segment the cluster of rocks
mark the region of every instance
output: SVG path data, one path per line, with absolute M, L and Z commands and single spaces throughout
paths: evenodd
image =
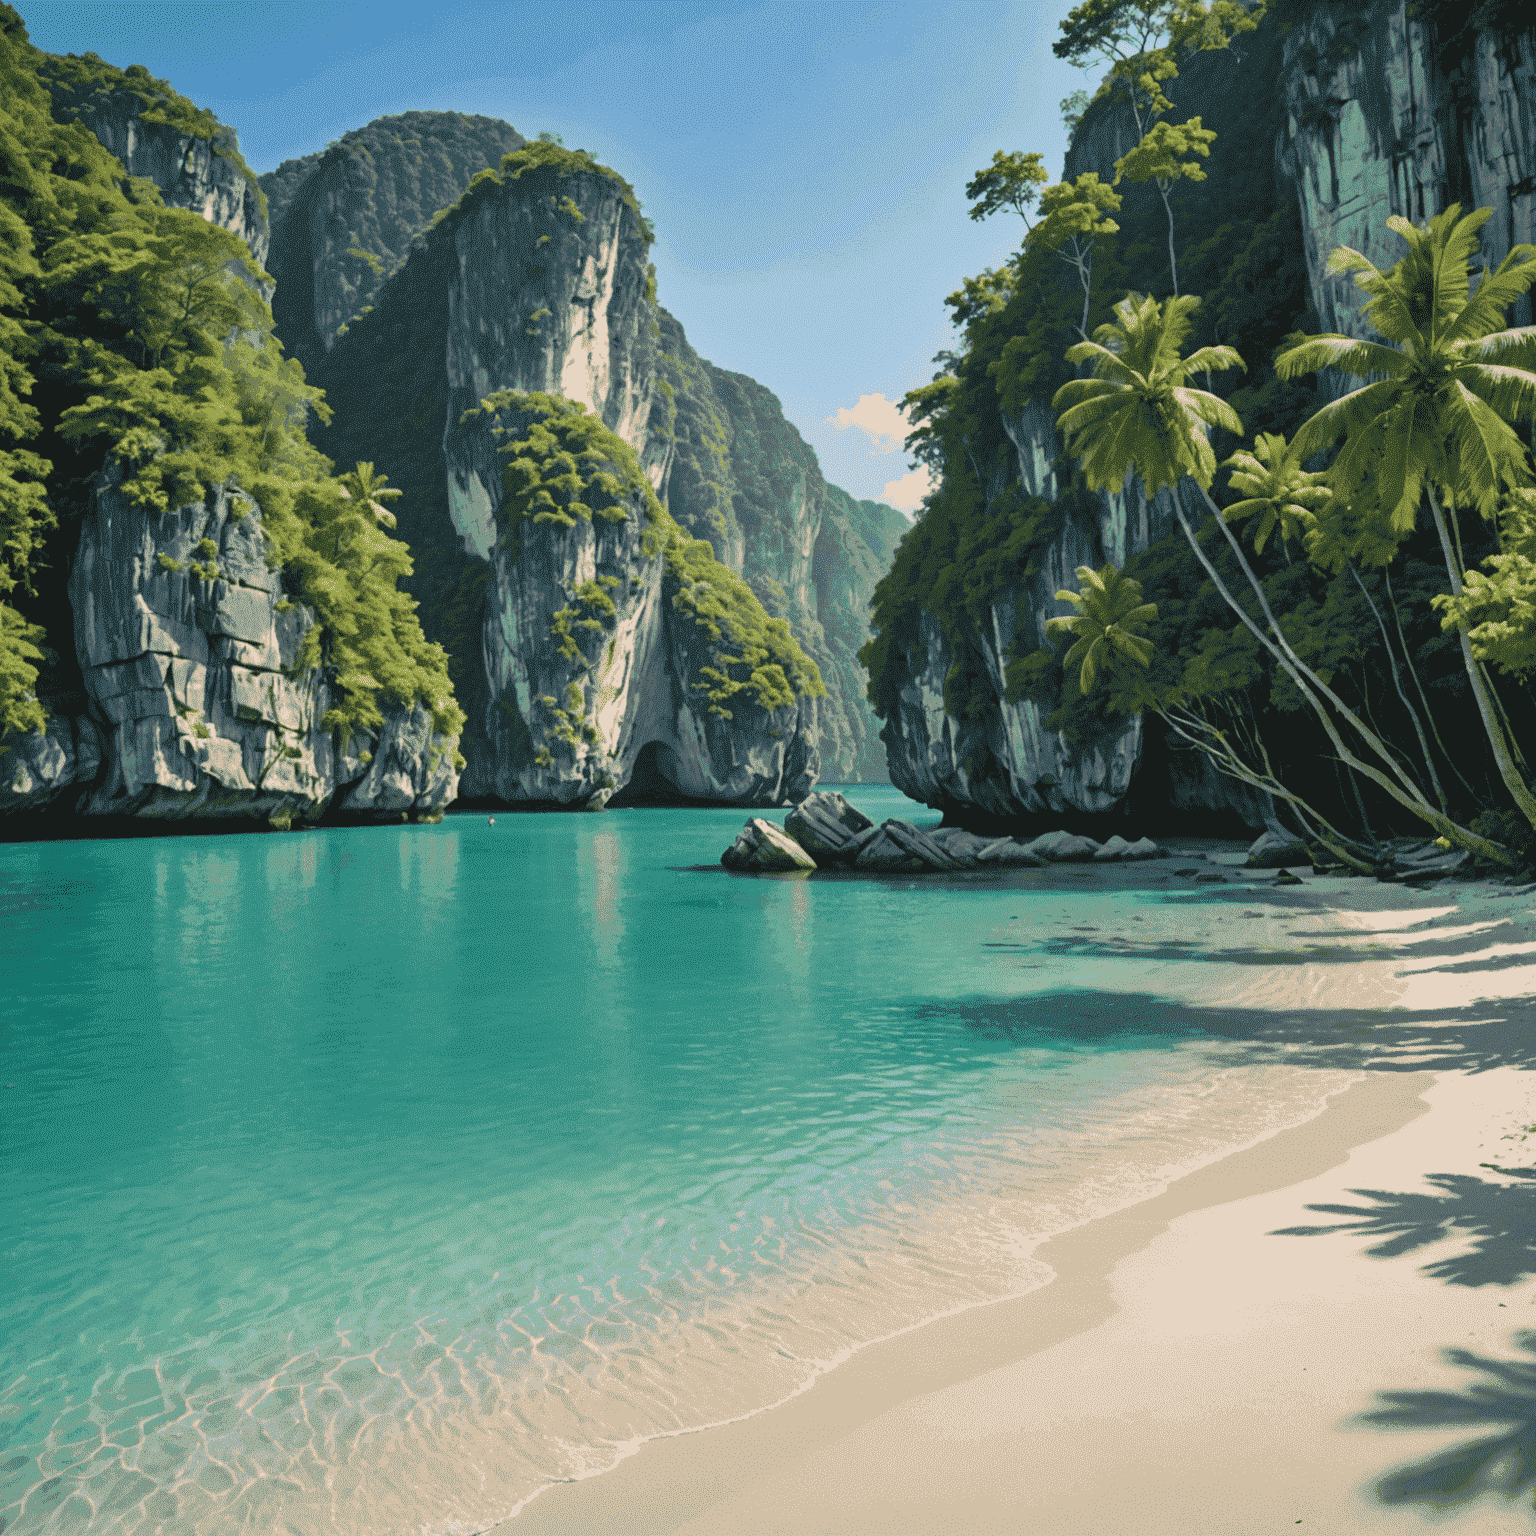
M 1317 873 L 1361 874 L 1372 873 L 1380 880 L 1427 884 L 1450 875 L 1471 871 L 1474 861 L 1465 849 L 1453 849 L 1437 841 L 1399 837 L 1376 845 L 1372 870 L 1363 870 L 1333 860 L 1324 850 L 1311 848 L 1294 835 L 1272 830 L 1259 838 L 1250 848 L 1245 867 L 1281 870 L 1284 884 L 1286 871 L 1308 865 Z
M 954 827 L 926 832 L 901 819 L 889 819 L 878 825 L 834 791 L 812 793 L 787 814 L 782 829 L 763 818 L 751 818 L 720 860 L 730 870 L 767 872 L 843 868 L 873 872 L 947 872 L 998 867 L 1038 867 L 1061 862 L 1121 862 L 1163 857 L 1165 851 L 1146 837 L 1133 843 L 1117 835 L 1104 842 L 1058 830 L 1027 841 L 1009 837 L 986 837 Z

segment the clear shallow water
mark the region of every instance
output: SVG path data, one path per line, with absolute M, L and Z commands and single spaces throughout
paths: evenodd
M 1052 1023 L 1060 986 L 1113 988 L 1113 960 L 1038 965 L 1019 936 L 1122 917 L 1148 895 L 1032 890 L 1027 877 L 872 882 L 730 877 L 714 867 L 742 812 L 633 810 L 593 816 L 456 816 L 437 827 L 0 846 L 4 1136 L 0 1511 L 10 1533 L 472 1533 L 506 1517 L 548 1480 L 600 1470 L 644 1438 L 749 1413 L 790 1395 L 860 1344 L 952 1309 L 1024 1290 L 1046 1274 L 1028 1255 L 1039 1236 L 1151 1192 L 1175 1172 L 1307 1115 L 1347 1074 L 1237 1065 L 1214 1043 L 1138 1032 L 1133 1017 L 1091 1042 Z M 1034 997 L 1007 1036 L 977 1027 L 970 1000 Z M 869 813 L 937 820 L 886 788 L 853 792 Z

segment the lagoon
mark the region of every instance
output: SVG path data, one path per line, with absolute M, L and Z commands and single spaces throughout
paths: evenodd
M 1049 1275 L 1029 1251 L 1044 1235 L 1147 1196 L 1178 1173 L 1312 1114 L 1349 1073 L 1252 1059 L 1150 1007 L 1147 963 L 1058 940 L 1143 920 L 1175 945 L 1190 893 L 1036 880 L 1034 871 L 872 880 L 734 876 L 717 867 L 742 811 L 634 809 L 591 815 L 455 815 L 436 825 L 0 846 L 6 1147 L 0 1515 L 10 1536 L 281 1531 L 464 1536 L 510 1517 L 547 1483 L 602 1471 L 649 1438 L 757 1412 L 800 1391 L 860 1346 L 936 1316 L 1030 1289 Z M 847 791 L 870 816 L 938 820 L 886 786 Z

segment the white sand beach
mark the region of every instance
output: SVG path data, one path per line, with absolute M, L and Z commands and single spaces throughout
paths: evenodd
M 1283 892 L 1230 870 L 1231 884 L 1161 906 L 1134 933 L 1097 936 L 1134 965 L 1138 991 L 1231 1014 L 1280 1061 L 1350 1069 L 1355 1080 L 1314 1118 L 1176 1180 L 1160 1195 L 1050 1239 L 1034 1251 L 1056 1276 L 1038 1291 L 941 1319 L 862 1350 L 792 1401 L 737 1423 L 648 1443 L 608 1473 L 544 1491 L 503 1531 L 722 1536 L 791 1533 L 1041 1532 L 1054 1536 L 1262 1536 L 1282 1532 L 1530 1532 L 1536 1461 L 1536 1334 L 1536 1231 L 1536 892 L 1489 883 L 1443 884 L 1426 891 L 1320 876 Z M 1106 875 L 1172 888 L 1166 863 Z M 1169 948 L 1168 924 L 1203 960 Z M 1472 1442 L 1507 1436 L 1499 1450 L 1466 1450 Z M 1363 1420 L 1389 1405 L 1401 1423 Z M 1096 878 L 1057 870 L 1049 881 Z M 1219 864 L 1232 850 L 1205 843 Z

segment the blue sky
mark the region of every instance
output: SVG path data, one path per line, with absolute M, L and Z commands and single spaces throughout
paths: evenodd
M 717 3 L 652 0 L 414 4 L 274 0 L 16 0 L 35 44 L 52 52 L 96 52 L 117 65 L 140 63 L 237 129 L 246 158 L 259 173 L 316 149 L 376 117 L 417 107 L 501 116 L 529 137 L 551 129 L 569 146 L 585 148 L 629 178 L 656 227 L 659 295 L 705 358 L 767 384 L 818 454 L 828 478 L 856 495 L 916 504 L 913 484 L 886 492 L 909 471 L 890 403 L 933 375 L 932 355 L 953 340 L 942 299 L 967 276 L 1005 259 L 1023 233 L 1011 215 L 972 223 L 962 188 L 997 149 L 1039 149 L 1057 176 L 1067 141 L 1057 103 L 1086 79 L 1049 52 L 1070 0 L 974 0 L 873 4 L 859 0 Z

